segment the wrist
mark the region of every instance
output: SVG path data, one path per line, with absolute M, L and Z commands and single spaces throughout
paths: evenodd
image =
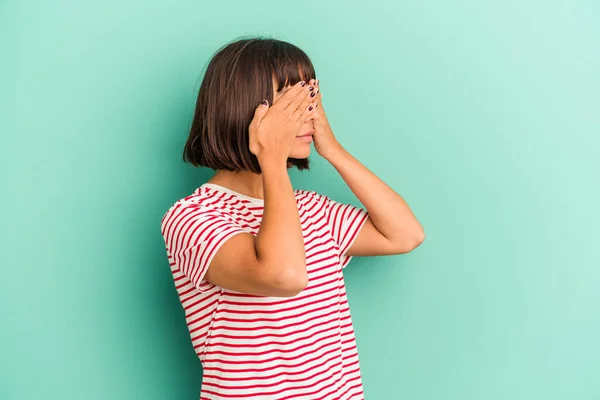
M 257 157 L 260 167 L 261 171 L 264 173 L 278 173 L 284 170 L 287 174 L 287 160 L 280 160 L 279 158 L 271 156 L 264 156 L 260 157 Z
M 343 155 L 344 152 L 347 152 L 339 142 L 334 145 L 330 147 L 321 154 L 322 157 L 331 162 L 334 159 Z

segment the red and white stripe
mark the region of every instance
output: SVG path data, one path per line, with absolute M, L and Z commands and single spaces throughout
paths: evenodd
M 230 190 L 211 184 L 204 184 L 191 195 L 177 201 L 165 214 L 161 222 L 161 231 L 164 239 L 174 281 L 186 318 L 192 342 L 204 370 L 200 399 L 364 399 L 356 344 L 342 271 L 353 257 L 345 255 L 369 215 L 365 209 L 334 201 L 313 191 L 295 190 L 305 245 L 309 284 L 301 293 L 291 298 L 256 296 L 223 289 L 204 280 L 205 272 L 220 246 L 229 238 L 241 232 L 258 233 L 263 211 L 263 203 L 240 195 Z

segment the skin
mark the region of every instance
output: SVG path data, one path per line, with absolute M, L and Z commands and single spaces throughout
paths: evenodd
M 286 166 L 278 162 L 271 162 L 269 157 L 258 157 L 263 173 L 218 171 L 209 181 L 252 197 L 266 199 L 261 227 L 257 238 L 250 234 L 238 234 L 229 239 L 216 254 L 206 276 L 207 280 L 225 288 L 253 294 L 275 296 L 294 296 L 306 286 L 307 281 L 303 242 L 296 203 Z M 312 132 L 315 150 L 332 165 L 370 215 L 346 254 L 353 256 L 372 256 L 408 253 L 420 245 L 425 239 L 423 228 L 403 198 L 347 151 L 336 138 L 326 116 L 318 81 L 310 80 L 307 84 L 313 87 L 317 93 L 311 104 L 316 105 L 299 128 L 294 142 L 289 152 L 289 157 L 304 158 L 310 154 L 311 142 L 300 141 L 299 136 Z M 295 95 L 303 90 L 298 84 L 274 93 L 273 107 L 289 91 Z
M 251 196 L 264 198 L 264 205 L 260 227 L 256 235 L 245 232 L 239 232 L 226 240 L 215 254 L 205 276 L 206 280 L 220 287 L 234 291 L 262 296 L 285 297 L 294 296 L 302 291 L 308 283 L 304 243 L 297 203 L 290 180 L 286 161 L 290 153 L 296 150 L 296 139 L 309 116 L 306 112 L 312 102 L 310 87 L 299 82 L 282 95 L 269 107 L 258 105 L 249 128 L 250 149 L 257 157 L 262 173 L 259 175 L 248 172 L 234 172 L 218 171 L 210 181 Z M 249 185 L 259 182 L 262 193 L 258 195 L 248 191 Z
M 304 124 L 300 128 L 297 135 L 297 139 L 294 144 L 292 149 L 290 152 L 289 157 L 301 159 L 310 156 L 312 140 L 308 142 L 300 139 L 301 136 L 309 134 L 312 138 L 315 130 L 314 125 L 315 121 L 314 120 L 317 109 L 318 100 L 313 100 L 313 107 L 315 107 L 310 113 Z M 274 104 L 276 104 L 283 95 L 293 86 L 288 85 L 283 88 L 281 92 L 274 92 Z M 318 94 L 314 98 L 318 99 L 320 94 L 319 88 L 314 82 L 309 85 L 314 86 L 314 92 Z
M 252 197 L 264 199 L 264 188 L 262 176 L 259 174 L 255 174 L 249 171 L 241 171 L 237 172 L 218 170 L 215 174 L 209 181 L 229 188 L 243 194 Z M 288 157 L 297 158 L 306 158 L 310 155 L 312 142 L 307 142 L 299 139 L 295 141 Z M 308 133 L 315 131 L 314 124 L 315 124 L 314 117 L 319 106 L 316 106 L 313 110 L 305 122 L 300 128 L 297 135 L 299 137 Z M 273 78 L 273 105 L 277 104 L 281 97 L 291 89 L 293 85 L 287 85 L 279 92 L 276 91 L 277 82 Z M 319 100 L 314 100 L 315 105 L 319 104 L 321 98 L 318 87 L 313 79 L 310 84 L 316 89 L 317 94 L 315 97 Z

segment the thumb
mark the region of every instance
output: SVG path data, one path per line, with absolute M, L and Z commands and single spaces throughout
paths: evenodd
M 266 114 L 269 108 L 269 103 L 267 99 L 265 99 L 256 107 L 252 123 L 253 123 L 258 127 Z

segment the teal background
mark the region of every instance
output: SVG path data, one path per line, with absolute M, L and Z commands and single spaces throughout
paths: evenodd
M 330 122 L 342 145 L 405 198 L 425 228 L 427 239 L 416 251 L 405 255 L 354 259 L 345 271 L 367 399 L 458 400 L 600 399 L 600 260 L 599 247 L 600 161 L 600 3 L 593 1 L 386 1 L 228 2 L 106 1 L 3 1 L 0 5 L 0 112 L 2 191 L 2 270 L 0 297 L 0 399 L 198 399 L 201 377 L 200 363 L 194 354 L 171 278 L 160 232 L 160 219 L 169 206 L 207 180 L 213 173 L 183 164 L 181 156 L 204 66 L 216 48 L 242 35 L 261 34 L 289 41 L 304 49 L 315 64 Z M 292 172 L 294 187 L 317 190 L 339 201 L 359 204 L 336 171 L 313 151 L 311 172 Z

